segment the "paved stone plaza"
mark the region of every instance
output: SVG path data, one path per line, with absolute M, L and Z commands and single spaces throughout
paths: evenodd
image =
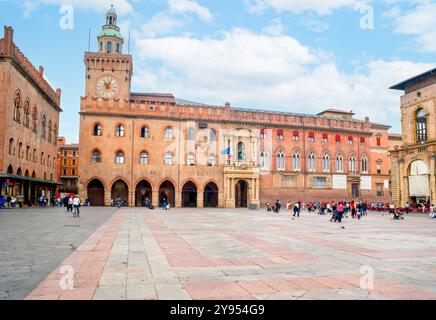
M 175 209 L 165 212 L 159 209 L 152 211 L 139 208 L 82 208 L 81 219 L 74 219 L 62 209 L 36 209 L 0 211 L 1 247 L 0 293 L 2 299 L 267 299 L 436 299 L 436 221 L 422 216 L 407 217 L 402 221 L 392 221 L 387 215 L 372 214 L 359 221 L 346 218 L 342 225 L 330 223 L 328 217 L 303 213 L 301 218 L 292 220 L 289 213 L 283 212 L 279 215 L 243 209 Z M 65 274 L 59 272 L 64 265 L 74 271 L 74 289 L 61 289 L 60 282 L 65 284 Z M 374 270 L 374 290 L 360 288 L 361 278 L 369 267 Z

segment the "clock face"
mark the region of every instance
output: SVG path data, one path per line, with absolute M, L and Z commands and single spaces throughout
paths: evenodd
M 118 91 L 118 84 L 115 78 L 111 76 L 102 76 L 97 83 L 97 92 L 102 98 L 111 99 L 115 97 Z

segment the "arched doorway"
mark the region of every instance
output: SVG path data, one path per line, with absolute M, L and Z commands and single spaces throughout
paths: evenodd
M 408 173 L 409 195 L 411 201 L 416 204 L 429 202 L 430 198 L 430 194 L 429 173 L 428 166 L 424 161 L 420 160 L 415 160 L 410 164 Z
M 88 183 L 87 190 L 88 198 L 92 206 L 104 206 L 104 187 L 101 181 L 97 179 L 94 179 Z
M 129 202 L 128 193 L 128 187 L 127 185 L 124 181 L 120 179 L 115 182 L 112 186 L 111 191 L 111 199 L 113 199 L 115 204 L 117 199 L 120 199 L 122 204 L 128 206 Z
M 247 208 L 248 206 L 248 183 L 244 180 L 240 180 L 236 183 L 235 188 L 235 207 L 238 208 Z
M 206 207 L 218 207 L 218 187 L 214 182 L 210 182 L 205 186 L 204 193 L 203 206 Z
M 197 188 L 195 184 L 191 181 L 187 181 L 189 182 L 186 182 L 182 189 L 182 207 L 197 207 Z
M 166 180 L 160 185 L 159 190 L 159 206 L 163 205 L 162 204 L 163 199 L 164 199 L 168 202 L 169 201 L 171 207 L 175 207 L 175 188 L 173 184 L 170 181 Z
M 152 188 L 150 183 L 146 180 L 142 180 L 137 184 L 135 194 L 135 206 L 138 207 L 144 207 L 145 205 L 145 200 L 148 198 L 151 202 L 152 200 Z

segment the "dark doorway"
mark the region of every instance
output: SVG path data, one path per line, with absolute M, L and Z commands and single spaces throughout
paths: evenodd
M 182 207 L 197 207 L 197 190 L 196 185 L 191 181 L 189 181 L 183 186 L 182 191 Z
M 218 207 L 218 189 L 217 185 L 213 182 L 209 182 L 205 187 L 204 192 L 203 206 L 206 207 Z
M 247 208 L 248 206 L 248 184 L 245 180 L 240 180 L 236 183 L 235 188 L 235 207 L 238 208 Z
M 160 185 L 159 192 L 159 206 L 162 206 L 162 203 L 163 199 L 170 203 L 170 207 L 174 207 L 175 205 L 175 188 L 173 184 L 170 181 L 166 180 Z
M 137 184 L 136 188 L 135 197 L 136 195 L 135 206 L 138 207 L 145 207 L 145 200 L 148 198 L 151 202 L 152 200 L 152 188 L 150 183 L 146 180 L 142 180 Z
M 104 187 L 101 181 L 97 179 L 93 179 L 93 180 L 89 182 L 87 189 L 88 198 L 92 206 L 104 206 Z
M 128 200 L 129 202 L 128 195 L 128 187 L 126 183 L 122 180 L 117 180 L 112 186 L 111 192 L 111 196 L 114 201 L 114 204 L 116 204 L 116 200 L 120 198 L 122 205 L 124 205 L 128 206 Z

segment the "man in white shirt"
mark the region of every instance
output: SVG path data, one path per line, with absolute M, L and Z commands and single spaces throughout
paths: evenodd
M 78 217 L 79 217 L 80 213 L 80 200 L 78 196 L 76 195 L 75 194 L 73 201 L 73 208 L 74 206 L 73 216 Z

